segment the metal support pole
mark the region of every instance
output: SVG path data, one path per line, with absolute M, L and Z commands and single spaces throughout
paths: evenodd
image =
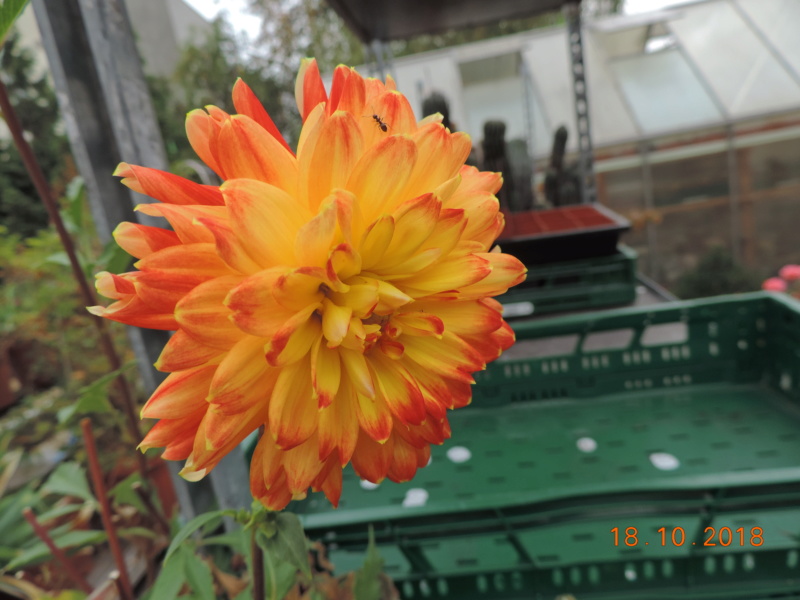
M 576 115 L 577 131 L 579 147 L 579 170 L 581 181 L 581 199 L 583 203 L 595 202 L 597 196 L 593 165 L 593 150 L 584 62 L 581 26 L 581 6 L 579 2 L 569 2 L 563 7 L 567 23 L 568 42 L 572 76 Z
M 79 171 L 86 182 L 91 209 L 101 241 L 108 241 L 114 228 L 122 221 L 149 222 L 141 213 L 134 213 L 133 206 L 151 200 L 122 186 L 112 174 L 120 160 L 159 169 L 167 169 L 167 163 L 162 139 L 123 0 L 32 0 L 71 146 Z M 145 392 L 151 394 L 165 376 L 152 367 L 168 338 L 167 332 L 129 328 L 129 337 L 138 361 Z M 210 476 L 218 488 L 228 490 L 226 497 L 216 501 L 223 508 L 250 507 L 247 467 L 239 449 L 229 457 L 225 467 L 214 470 Z M 206 507 L 196 505 L 194 498 L 203 495 L 195 482 L 189 490 L 184 479 L 173 477 L 184 516 L 189 517 Z M 164 227 L 163 220 L 157 219 L 148 223 Z M 212 486 L 206 481 L 199 486 Z
M 653 182 L 652 171 L 649 156 L 649 147 L 647 141 L 642 141 L 639 145 L 639 150 L 641 159 L 642 179 L 645 212 L 649 213 L 655 209 Z M 649 271 L 652 277 L 658 279 L 661 275 L 661 262 L 657 259 L 660 255 L 658 251 L 658 238 L 656 229 L 657 225 L 648 219 L 646 225 L 646 233 L 648 245 L 648 265 Z
M 730 226 L 731 246 L 732 256 L 737 263 L 742 262 L 741 208 L 740 201 L 741 197 L 739 179 L 740 178 L 737 151 L 734 144 L 735 134 L 733 126 L 729 123 L 726 127 L 726 142 L 727 160 L 728 180 L 730 204 Z

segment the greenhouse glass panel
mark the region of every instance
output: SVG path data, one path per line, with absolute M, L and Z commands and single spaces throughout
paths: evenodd
M 800 101 L 800 86 L 774 56 L 745 19 L 729 2 L 715 2 L 683 7 L 684 16 L 669 23 L 670 28 L 722 103 L 728 115 L 733 118 L 776 111 L 796 106 Z M 789 23 L 794 23 L 796 32 L 797 22 L 782 16 Z
M 614 83 L 614 78 L 609 68 L 609 64 L 599 36 L 595 34 L 585 36 L 585 56 L 590 114 L 594 146 L 604 146 L 640 137 L 632 117 L 626 106 L 619 90 Z
M 800 73 L 800 35 L 798 35 L 798 24 L 800 24 L 800 3 L 795 0 L 739 0 L 737 6 L 743 11 L 760 33 L 766 37 L 780 55 L 793 69 L 796 74 Z
M 523 59 L 529 67 L 532 81 L 537 91 L 537 99 L 541 103 L 540 107 L 552 133 L 561 125 L 565 125 L 569 131 L 568 150 L 573 152 L 577 147 L 577 140 L 575 118 L 574 98 L 570 76 L 570 68 L 568 58 L 566 32 L 561 30 L 549 35 L 543 35 L 533 38 L 523 53 Z
M 612 63 L 612 70 L 642 130 L 648 134 L 692 127 L 722 120 L 722 116 L 681 53 L 674 49 L 617 60 Z

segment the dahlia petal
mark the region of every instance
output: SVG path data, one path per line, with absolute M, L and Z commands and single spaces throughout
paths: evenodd
M 293 196 L 296 192 L 298 177 L 297 161 L 294 156 L 286 147 L 251 118 L 245 115 L 235 115 L 223 123 L 219 135 L 218 161 L 226 173 L 226 179 L 254 179 L 275 186 Z
M 293 316 L 279 329 L 265 347 L 266 360 L 270 365 L 278 367 L 294 363 L 308 354 L 313 344 L 320 338 L 322 330 L 321 319 L 312 313 L 322 307 L 321 303 L 310 305 Z
M 294 245 L 296 258 L 299 264 L 322 267 L 326 265 L 336 232 L 337 218 L 337 206 L 331 202 L 322 205 L 317 215 L 299 229 Z
M 285 482 L 285 473 L 283 476 L 284 482 L 270 490 L 263 496 L 259 498 L 263 505 L 270 510 L 277 511 L 284 509 L 289 502 L 294 499 Z
M 264 356 L 265 339 L 251 336 L 245 336 L 232 346 L 217 367 L 210 388 L 207 400 L 216 406 L 218 411 L 226 413 L 244 412 L 249 409 L 252 403 L 266 403 L 279 371 L 267 365 Z M 258 388 L 256 396 L 250 393 L 253 388 Z
M 427 416 L 422 395 L 418 387 L 406 369 L 399 362 L 391 360 L 380 353 L 373 353 L 370 357 L 369 364 L 372 368 L 373 376 L 391 412 L 404 424 L 420 424 Z
M 404 353 L 404 346 L 399 342 L 389 339 L 385 336 L 382 336 L 379 342 L 379 348 L 386 356 L 394 360 L 397 360 L 403 357 Z
M 299 111 L 304 122 L 310 113 L 318 104 L 327 100 L 327 95 L 324 88 L 317 63 L 315 59 L 308 59 L 306 58 L 301 60 L 301 65 L 296 79 L 295 92 L 295 97 Z
M 353 114 L 359 114 L 363 111 L 366 91 L 363 78 L 353 69 L 344 65 L 340 65 L 335 68 L 332 80 L 330 97 L 327 108 L 330 115 L 336 111 L 346 111 Z
M 387 474 L 390 480 L 399 483 L 409 481 L 413 478 L 416 473 L 418 465 L 418 460 L 417 449 L 404 440 L 401 436 L 393 436 L 392 460 L 389 466 Z
M 308 489 L 319 475 L 324 465 L 318 458 L 319 451 L 316 436 L 314 436 L 303 443 L 284 452 L 284 461 L 287 485 L 293 496 L 304 497 Z
M 300 173 L 309 173 L 309 169 L 318 140 L 327 117 L 324 103 L 316 106 L 309 114 L 303 125 L 298 141 L 296 154 Z M 303 194 L 307 192 L 307 187 L 302 180 L 299 191 L 301 199 L 307 204 Z
M 141 410 L 141 418 L 174 419 L 181 417 L 192 411 L 193 405 L 198 399 L 206 397 L 216 367 L 200 367 L 170 374 L 158 387 Z
M 357 475 L 362 478 L 373 483 L 381 483 L 386 477 L 393 459 L 394 436 L 390 438 L 384 443 L 377 442 L 369 436 L 362 432 L 358 440 L 355 451 L 352 457 L 352 465 Z
M 333 202 L 336 207 L 339 233 L 345 244 L 352 246 L 354 240 L 354 236 L 361 236 L 363 229 L 363 220 L 359 206 L 354 195 L 346 190 L 335 190 L 328 199 Z
M 232 287 L 236 286 L 242 279 L 237 277 L 225 277 L 212 279 L 198 286 L 181 300 L 175 308 L 175 317 L 181 328 L 190 337 L 207 346 L 224 350 L 229 350 L 246 335 L 228 319 L 229 312 L 224 306 L 223 302 Z
M 329 470 L 325 478 L 314 483 L 314 487 L 315 491 L 322 491 L 334 508 L 338 507 L 339 502 L 342 490 L 342 468 L 337 465 L 333 465 Z M 329 461 L 334 460 L 332 456 Z
M 383 215 L 370 225 L 369 225 L 362 238 L 359 251 L 362 257 L 362 268 L 367 270 L 380 263 L 393 238 L 395 227 L 394 218 L 389 215 Z
M 181 460 L 186 458 L 191 450 L 191 443 L 194 439 L 196 431 L 206 413 L 208 406 L 205 402 L 202 403 L 193 403 L 189 410 L 185 411 L 181 417 L 173 419 L 160 419 L 148 432 L 138 447 L 142 451 L 158 447 L 165 447 L 168 451 L 172 450 L 174 455 L 179 447 L 187 453 L 183 456 L 177 456 L 168 460 Z M 190 441 L 189 447 L 185 447 L 186 440 Z
M 495 196 L 502 186 L 503 180 L 501 173 L 485 171 L 481 171 L 475 167 L 470 165 L 464 165 L 460 170 L 460 174 L 462 178 L 462 184 L 459 186 L 457 194 L 458 198 L 453 199 L 466 198 L 484 192 Z
M 412 138 L 416 144 L 418 152 L 418 159 L 408 184 L 407 192 L 411 197 L 436 188 L 441 182 L 449 180 L 457 175 L 470 153 L 472 146 L 469 135 L 462 132 L 450 133 L 442 124 L 429 124 L 413 133 Z
M 489 334 L 498 329 L 503 323 L 501 314 L 502 306 L 499 308 L 485 300 L 455 301 L 420 301 L 415 307 L 427 314 L 437 315 L 443 322 L 445 329 L 457 334 Z
M 422 246 L 424 248 L 435 248 L 440 250 L 442 256 L 446 256 L 454 250 L 463 236 L 469 221 L 463 209 L 444 209 L 440 214 L 434 230 Z M 484 250 L 483 245 L 480 250 Z
M 405 349 L 405 359 L 409 359 L 429 370 L 440 375 L 469 383 L 473 382 L 470 373 L 483 369 L 485 365 L 482 357 L 459 337 L 448 332 L 444 332 L 441 339 L 419 336 L 403 336 L 403 342 Z
M 372 439 L 381 443 L 385 442 L 391 435 L 393 424 L 392 414 L 383 396 L 379 395 L 371 399 L 361 394 L 357 394 L 356 411 L 359 427 Z
M 269 429 L 278 447 L 284 450 L 288 450 L 306 442 L 317 431 L 318 421 L 318 406 L 313 394 L 309 360 L 302 360 L 282 368 L 277 378 L 269 401 Z M 318 454 L 313 457 L 318 461 Z
M 197 279 L 188 277 L 178 278 L 173 277 L 169 272 L 161 271 L 140 271 L 135 281 L 136 295 L 155 312 L 167 313 L 174 311 L 176 304 L 199 284 Z
M 331 404 L 339 389 L 341 377 L 341 365 L 338 352 L 329 348 L 320 336 L 313 345 L 311 353 L 311 373 L 312 385 L 318 401 L 319 408 L 325 408 Z
M 340 345 L 349 331 L 353 310 L 350 306 L 338 306 L 326 298 L 323 302 L 322 327 L 323 335 L 328 342 L 328 348 L 334 348 Z
M 320 269 L 302 267 L 283 274 L 276 279 L 272 291 L 272 295 L 276 302 L 284 308 L 296 311 L 300 307 L 306 307 L 311 304 L 319 304 L 324 296 L 320 288 L 324 282 L 324 272 Z
M 432 194 L 425 194 L 401 205 L 393 214 L 395 224 L 394 233 L 390 244 L 386 251 L 388 261 L 384 260 L 382 266 L 382 270 L 404 261 L 420 248 L 433 232 L 437 224 L 441 208 L 441 202 Z
M 186 133 L 191 146 L 200 159 L 218 175 L 223 179 L 227 178 L 219 163 L 214 149 L 216 145 L 220 130 L 220 123 L 214 119 L 205 111 L 201 109 L 195 109 L 188 113 L 186 119 Z
M 251 118 L 268 132 L 291 153 L 291 149 L 279 130 L 272 120 L 262 104 L 255 95 L 250 87 L 240 78 L 238 78 L 233 88 L 233 101 L 236 111 Z
M 407 277 L 428 268 L 438 261 L 442 256 L 442 250 L 439 248 L 429 248 L 414 255 L 400 263 L 380 269 L 380 274 L 384 276 L 388 279 L 395 279 Z
M 274 441 L 270 435 L 262 434 L 254 451 L 253 458 L 255 465 L 251 464 L 251 477 L 256 467 L 260 467 L 259 475 L 266 489 L 277 487 L 282 481 L 285 485 L 285 477 L 282 462 L 283 454 L 281 450 L 276 446 Z
M 114 176 L 122 177 L 121 183 L 135 191 L 165 203 L 177 205 L 223 205 L 223 199 L 218 187 L 198 184 L 182 177 L 159 170 L 121 162 L 114 172 Z
M 408 100 L 401 94 L 395 91 L 385 91 L 375 97 L 365 101 L 365 107 L 367 114 L 362 120 L 361 126 L 367 148 L 390 136 L 412 134 L 416 128 L 416 119 Z M 386 132 L 379 124 L 385 124 Z
M 431 335 L 439 337 L 444 333 L 445 326 L 442 320 L 435 314 L 428 313 L 423 311 L 414 311 L 412 312 L 401 312 L 392 316 L 392 320 L 401 326 L 404 333 L 414 335 Z
M 333 189 L 345 187 L 352 172 L 363 152 L 363 141 L 361 132 L 355 117 L 349 112 L 336 111 L 323 124 L 306 172 L 314 174 L 303 181 L 308 187 L 306 195 L 309 208 L 315 212 L 319 204 Z
M 114 229 L 113 236 L 118 245 L 129 254 L 138 259 L 167 247 L 176 245 L 180 243 L 178 236 L 172 231 L 158 227 L 147 226 L 136 223 L 122 222 Z
M 361 203 L 366 221 L 370 222 L 383 213 L 393 211 L 403 198 L 403 191 L 410 176 L 417 158 L 416 146 L 408 136 L 393 135 L 384 139 L 365 152 L 354 168 L 347 185 L 347 189 L 354 193 Z
M 223 184 L 222 189 L 226 204 L 230 211 L 230 216 L 233 230 L 247 247 L 249 252 L 264 269 L 277 265 L 290 265 L 294 263 L 294 243 L 297 233 L 310 216 L 306 211 L 301 210 L 294 198 L 281 189 L 269 184 L 249 179 L 232 179 Z
M 441 261 L 422 271 L 403 279 L 401 287 L 406 293 L 427 295 L 450 290 L 461 290 L 465 287 L 487 278 L 492 273 L 492 263 L 483 256 L 472 254 Z
M 224 207 L 180 206 L 157 203 L 137 205 L 136 210 L 150 216 L 166 218 L 183 244 L 204 243 L 213 243 L 215 237 L 203 227 L 194 222 L 199 217 L 207 216 L 220 217 L 224 215 Z
M 212 235 L 220 258 L 232 269 L 246 275 L 254 274 L 262 269 L 247 252 L 246 248 L 236 236 L 234 232 L 227 222 L 217 219 L 201 217 L 197 219 L 198 223 L 204 226 Z
M 319 411 L 319 422 L 318 431 L 320 460 L 324 460 L 337 450 L 340 466 L 347 465 L 355 449 L 359 430 L 359 423 L 356 404 L 358 400 L 351 384 L 345 379 L 343 379 L 333 403 Z
M 369 398 L 375 397 L 375 389 L 372 376 L 368 367 L 367 362 L 363 354 L 344 347 L 339 349 L 341 359 L 346 371 L 347 375 L 353 384 L 358 393 Z
M 140 328 L 162 330 L 174 330 L 179 327 L 172 314 L 163 314 L 153 313 L 151 308 L 135 297 L 121 301 L 116 302 L 108 307 L 98 306 L 87 307 L 87 311 L 91 314 Z
M 267 420 L 269 407 L 267 403 L 258 400 L 262 398 L 255 398 L 247 410 L 235 415 L 230 415 L 218 412 L 214 406 L 207 412 L 203 425 L 203 435 L 196 438 L 196 443 L 192 458 L 196 466 L 210 471 L 223 456 L 240 443 Z
M 465 299 L 473 299 L 488 296 L 496 296 L 501 294 L 524 280 L 527 270 L 519 260 L 511 255 L 498 253 L 481 253 L 476 256 L 488 261 L 491 267 L 491 271 L 485 278 L 461 288 L 461 297 Z
M 285 272 L 284 268 L 277 267 L 261 271 L 245 279 L 237 286 L 231 289 L 223 303 L 232 311 L 231 320 L 242 331 L 251 335 L 268 338 L 272 336 L 295 312 L 278 304 L 273 295 L 273 290 L 277 282 Z
M 377 306 L 375 312 L 382 315 L 387 314 L 413 301 L 412 297 L 405 293 L 389 282 L 378 279 L 378 291 L 379 301 Z
M 330 296 L 334 302 L 345 308 L 349 308 L 352 314 L 358 318 L 368 318 L 378 303 L 378 287 L 374 280 L 351 285 L 347 293 L 331 293 Z
M 230 275 L 234 274 L 218 255 L 214 244 L 206 243 L 195 243 L 168 247 L 140 259 L 134 266 L 141 271 L 160 271 L 171 274 L 175 279 L 183 279 L 201 282 L 211 278 Z
M 170 337 L 155 364 L 156 369 L 163 372 L 170 372 L 181 371 L 204 365 L 220 356 L 223 352 L 216 348 L 200 344 L 184 331 L 178 330 Z
M 105 271 L 95 274 L 95 286 L 98 292 L 103 296 L 112 299 L 125 299 L 136 293 L 135 280 L 129 276 L 129 274 L 118 275 Z

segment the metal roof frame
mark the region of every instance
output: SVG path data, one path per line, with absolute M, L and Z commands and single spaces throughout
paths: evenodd
M 374 40 L 386 41 L 411 38 L 419 35 L 440 33 L 447 30 L 468 28 L 511 19 L 518 19 L 560 9 L 567 0 L 357 0 L 327 0 L 329 5 L 335 10 L 348 26 L 367 45 Z

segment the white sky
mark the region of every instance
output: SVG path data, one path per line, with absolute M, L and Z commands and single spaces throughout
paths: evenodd
M 259 23 L 256 17 L 245 12 L 246 0 L 184 0 L 205 18 L 211 20 L 218 14 L 222 12 L 227 13 L 227 18 L 237 31 L 244 32 L 251 37 L 255 37 L 259 29 Z M 625 0 L 625 12 L 630 14 L 646 12 L 688 2 L 693 0 Z

